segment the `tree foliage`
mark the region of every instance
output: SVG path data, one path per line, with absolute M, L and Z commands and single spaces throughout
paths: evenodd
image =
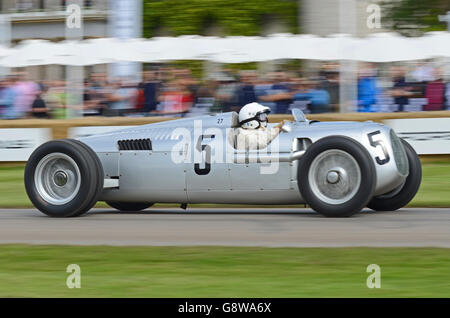
M 297 19 L 298 21 L 298 0 L 182 0 L 144 0 L 144 36 L 149 37 L 154 36 L 156 31 L 161 28 L 168 30 L 170 34 L 176 36 L 180 35 L 203 34 L 209 26 L 216 26 L 223 30 L 224 35 L 240 35 L 247 36 L 260 35 L 262 31 L 262 27 L 266 21 L 273 18 L 282 20 L 285 25 L 289 28 L 289 32 L 298 33 Z
M 447 30 L 447 26 L 445 22 L 440 22 L 438 18 L 439 15 L 445 15 L 450 9 L 450 0 L 399 0 L 397 1 L 385 1 L 382 5 L 384 13 L 384 22 L 388 23 L 389 27 L 405 35 L 416 36 L 420 35 L 424 32 L 433 31 Z

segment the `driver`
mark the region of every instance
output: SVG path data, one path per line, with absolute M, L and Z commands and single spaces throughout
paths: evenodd
M 284 120 L 274 127 L 267 128 L 268 118 L 268 114 L 271 112 L 269 108 L 258 103 L 254 102 L 243 106 L 239 113 L 239 122 L 240 126 L 237 130 L 237 142 L 236 149 L 264 149 L 271 141 L 277 137 L 280 132 L 282 127 L 287 120 Z

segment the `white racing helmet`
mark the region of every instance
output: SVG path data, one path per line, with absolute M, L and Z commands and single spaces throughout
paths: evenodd
M 244 105 L 241 109 L 239 113 L 239 122 L 242 128 L 251 129 L 257 129 L 260 127 L 267 127 L 268 117 L 267 115 L 270 113 L 270 108 L 255 102 Z

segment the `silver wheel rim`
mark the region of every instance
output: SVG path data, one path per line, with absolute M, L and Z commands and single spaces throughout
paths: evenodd
M 359 189 L 361 182 L 361 171 L 359 165 L 353 156 L 344 151 L 336 149 L 331 149 L 320 153 L 312 162 L 309 171 L 308 176 L 311 189 L 315 196 L 326 203 L 335 205 L 344 203 L 352 199 Z
M 42 199 L 51 204 L 56 205 L 62 205 L 71 201 L 77 194 L 80 188 L 81 180 L 80 172 L 78 166 L 74 160 L 67 155 L 62 153 L 52 153 L 47 155 L 39 161 L 35 171 L 35 183 L 37 191 Z

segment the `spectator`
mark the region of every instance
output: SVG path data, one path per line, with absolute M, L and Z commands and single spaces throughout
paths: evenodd
M 39 87 L 38 84 L 28 80 L 25 72 L 20 72 L 16 74 L 17 78 L 16 82 L 15 87 L 17 94 L 14 103 L 14 107 L 18 117 L 21 118 L 26 117 L 31 111 L 31 107 L 34 100 L 39 91 Z
M 177 74 L 177 78 L 181 80 L 181 84 L 186 90 L 190 92 L 191 97 L 195 100 L 197 96 L 197 91 L 199 88 L 199 83 L 193 78 L 190 70 L 188 69 L 180 69 Z
M 213 107 L 214 105 L 215 100 L 214 95 L 214 87 L 212 83 L 208 82 L 198 88 L 196 97 L 194 103 L 193 107 L 191 110 L 191 115 L 197 114 L 199 115 L 208 113 Z
M 142 85 L 143 95 L 143 107 L 142 111 L 145 113 L 151 113 L 157 109 L 158 99 L 158 95 L 161 88 L 161 83 L 158 81 L 156 71 L 147 71 L 143 73 L 144 81 Z
M 112 92 L 110 87 L 107 81 L 107 77 L 105 73 L 93 73 L 90 78 L 90 83 L 85 87 L 88 91 L 88 96 L 84 96 L 95 105 L 101 115 L 105 116 L 109 116 L 109 105 L 110 101 L 109 99 Z
M 405 78 L 406 70 L 402 67 L 394 67 L 391 69 L 393 78 L 393 89 L 390 90 L 390 95 L 394 98 L 394 102 L 397 107 L 397 111 L 401 111 L 399 112 L 405 111 L 405 105 L 408 105 L 409 101 L 409 97 L 411 97 L 415 94 L 411 91 L 412 87 L 406 82 Z
M 216 112 L 227 112 L 231 110 L 233 106 L 238 105 L 237 94 L 236 92 L 239 86 L 234 77 L 226 72 L 221 72 L 219 73 L 213 74 L 210 80 L 212 81 L 212 87 L 215 88 L 214 95 L 214 104 L 211 111 Z
M 92 87 L 91 87 L 89 82 L 85 81 L 84 87 L 83 100 L 83 116 L 99 116 L 104 114 L 104 110 L 105 106 L 100 97 L 99 99 L 98 92 Z
M 272 84 L 270 88 L 265 92 L 267 93 L 259 98 L 262 102 L 270 102 L 274 104 L 275 111 L 271 110 L 275 113 L 283 114 L 288 113 L 289 106 L 292 102 L 292 93 L 290 88 L 287 84 L 287 77 L 285 72 L 274 72 L 268 75 L 269 79 Z
M 276 104 L 275 102 L 267 101 L 263 101 L 262 97 L 271 94 L 271 90 L 273 83 L 272 84 L 272 79 L 270 79 L 268 73 L 267 75 L 262 77 L 255 86 L 255 93 L 258 100 L 260 104 L 269 108 L 272 114 L 276 114 L 277 113 Z
M 439 71 L 437 69 L 434 73 L 436 79 L 427 83 L 425 91 L 425 96 L 427 100 L 427 105 L 424 106 L 424 110 L 428 111 L 435 110 L 443 110 L 444 108 L 445 88 L 445 84 L 442 79 Z
M 416 67 L 414 71 L 411 74 L 411 76 L 415 81 L 420 82 L 427 82 L 435 80 L 434 73 L 434 69 L 431 63 L 431 61 L 427 61 L 423 62 L 418 62 Z
M 191 92 L 184 86 L 182 80 L 173 80 L 158 99 L 161 101 L 161 106 L 159 110 L 160 113 L 168 115 L 171 114 L 183 114 L 189 111 L 192 106 L 193 102 L 193 96 Z
M 139 84 L 137 86 L 137 95 L 136 99 L 135 112 L 143 114 L 144 104 L 145 100 L 144 95 L 144 82 L 139 82 Z
M 2 116 L 3 112 L 6 107 L 7 106 L 2 103 L 5 101 L 3 101 L 2 97 L 7 88 L 8 88 L 9 84 L 7 80 L 7 79 L 0 78 L 0 118 L 4 117 Z
M 325 79 L 320 83 L 319 88 L 323 89 L 328 93 L 329 97 L 329 111 L 333 112 L 339 110 L 340 96 L 339 77 L 339 73 L 336 71 L 325 71 L 324 74 Z
M 136 103 L 137 93 L 137 89 L 132 86 L 130 82 L 123 82 L 117 79 L 112 86 L 113 90 L 109 97 L 110 101 L 109 105 L 110 115 L 115 116 L 123 116 L 131 112 L 134 108 Z
M 373 107 L 376 103 L 377 89 L 375 71 L 372 66 L 368 66 L 360 70 L 360 72 L 357 86 L 358 92 L 357 94 L 358 98 L 358 112 L 372 112 L 374 111 Z
M 296 92 L 293 96 L 294 101 L 303 100 L 309 100 L 310 102 L 309 106 L 308 106 L 310 113 L 323 113 L 331 111 L 330 104 L 330 96 L 328 92 L 324 89 L 319 87 L 318 82 L 314 81 L 304 81 L 301 86 L 299 91 Z
M 18 92 L 16 88 L 16 78 L 13 76 L 11 76 L 6 78 L 4 82 L 4 87 L 1 92 L 0 99 L 0 104 L 3 109 L 1 115 L 2 119 L 16 119 L 20 118 L 18 114 L 15 109 L 15 103 L 18 96 Z
M 49 119 L 50 117 L 50 111 L 46 104 L 46 103 L 42 97 L 45 93 L 46 92 L 46 88 L 43 84 L 42 86 L 41 84 L 40 89 L 35 98 L 35 99 L 32 104 L 32 116 L 36 118 L 45 119 Z
M 62 81 L 54 81 L 50 82 L 48 90 L 45 97 L 47 106 L 50 106 L 51 112 L 51 117 L 57 119 L 63 119 L 67 118 L 66 111 L 66 102 L 65 83 Z
M 255 71 L 241 71 L 240 76 L 240 84 L 235 92 L 236 96 L 237 105 L 234 105 L 231 110 L 239 111 L 241 107 L 247 104 L 257 101 L 254 85 L 257 76 Z
M 445 92 L 446 108 L 448 110 L 450 110 L 450 83 L 447 83 L 446 86 Z

